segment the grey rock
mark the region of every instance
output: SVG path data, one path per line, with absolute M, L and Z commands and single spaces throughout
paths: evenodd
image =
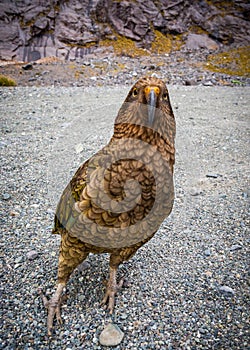
M 218 178 L 219 176 L 219 174 L 212 173 L 208 173 L 207 175 L 206 173 L 206 177 L 211 178 Z
M 211 250 L 209 248 L 205 250 L 204 253 L 205 256 L 210 256 L 211 254 Z
M 3 201 L 4 200 L 8 200 L 11 199 L 11 195 L 8 193 L 3 193 L 2 196 Z
M 48 24 L 49 23 L 47 18 L 45 17 L 41 18 L 39 18 L 35 21 L 34 26 L 35 27 L 38 29 L 42 30 L 46 28 Z
M 247 192 L 243 192 L 243 196 L 246 200 L 249 196 L 249 193 Z
M 192 188 L 190 191 L 190 195 L 193 196 L 198 196 L 202 194 L 202 190 L 198 188 Z
M 22 262 L 23 262 L 23 258 L 24 257 L 20 256 L 15 259 L 15 263 L 18 264 Z
M 78 300 L 82 302 L 83 301 L 87 298 L 86 297 L 85 295 L 78 295 Z
M 202 334 L 206 334 L 207 330 L 206 329 L 201 327 L 200 329 L 199 327 L 199 332 Z
M 18 21 L 16 20 L 8 21 L 7 23 L 3 20 L 0 19 L 0 59 L 6 59 L 11 60 L 16 56 L 15 51 L 20 45 L 24 45 L 24 43 L 22 40 L 20 33 L 20 26 Z
M 235 244 L 230 247 L 230 251 L 234 251 L 242 249 L 242 245 L 238 244 Z
M 220 287 L 219 286 L 219 291 L 226 294 L 230 294 L 232 295 L 236 293 L 234 291 L 231 287 L 224 285 Z
M 115 346 L 119 344 L 120 344 L 124 337 L 124 334 L 117 325 L 109 323 L 103 330 L 100 335 L 99 340 L 101 345 L 106 346 Z
M 23 66 L 22 67 L 23 70 L 29 70 L 33 69 L 33 65 L 30 63 L 27 64 Z
M 202 83 L 204 87 L 205 86 L 213 86 L 214 85 L 212 81 L 211 83 L 210 79 L 209 81 L 205 81 Z
M 204 34 L 194 34 L 190 33 L 188 36 L 186 44 L 187 49 L 192 50 L 198 50 L 202 48 L 211 50 L 215 50 L 219 47 L 217 43 L 213 40 L 208 37 L 208 35 Z
M 192 86 L 197 85 L 197 82 L 193 79 L 189 79 L 185 80 L 185 85 L 188 86 Z
M 90 263 L 87 261 L 83 261 L 77 268 L 78 271 L 85 271 L 85 270 L 90 268 Z
M 27 259 L 29 260 L 33 260 L 37 258 L 38 256 L 38 252 L 34 250 L 29 251 L 26 255 Z

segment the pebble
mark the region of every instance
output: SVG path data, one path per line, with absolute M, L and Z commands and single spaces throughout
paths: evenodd
M 212 178 L 218 178 L 219 174 L 209 173 L 205 175 L 207 176 L 205 177 Z
M 78 295 L 78 300 L 82 302 L 83 301 L 86 299 L 85 295 Z
M 211 250 L 209 248 L 205 250 L 204 253 L 205 256 L 210 256 L 211 254 Z
M 249 196 L 249 193 L 247 192 L 243 192 L 243 196 L 246 200 Z
M 20 214 L 18 212 L 14 211 L 10 211 L 10 216 L 14 216 L 13 217 L 15 216 L 19 216 Z
M 205 271 L 205 275 L 210 278 L 211 276 L 212 278 L 213 273 L 210 271 Z
M 205 86 L 213 86 L 214 84 L 210 81 L 206 81 L 202 83 L 204 87 Z
M 28 252 L 27 252 L 26 256 L 28 260 L 33 260 L 37 258 L 38 256 L 38 252 L 36 250 L 32 250 Z
M 227 294 L 235 294 L 235 292 L 231 287 L 224 285 L 220 287 L 219 288 L 220 292 Z
M 3 201 L 4 200 L 8 200 L 11 199 L 11 195 L 8 193 L 3 193 L 2 196 Z
M 184 81 L 184 84 L 187 86 L 192 86 L 197 85 L 197 82 L 195 80 L 191 79 L 188 79 Z
M 84 148 L 82 143 L 78 143 L 80 144 L 75 145 L 75 150 L 77 154 L 80 154 L 83 150 Z
M 24 260 L 22 256 L 20 256 L 15 259 L 15 263 L 18 264 L 22 262 L 24 261 L 22 260 Z
M 230 251 L 234 251 L 242 249 L 242 245 L 238 244 L 235 244 L 230 247 Z
M 88 261 L 83 261 L 77 268 L 78 271 L 83 271 L 90 268 L 91 265 L 90 264 Z
M 117 325 L 109 323 L 103 330 L 100 335 L 99 340 L 101 345 L 106 346 L 116 346 L 119 344 L 120 344 L 124 337 L 124 334 Z
M 2 141 L 0 141 L 0 148 L 3 148 L 7 146 L 7 143 Z
M 190 195 L 193 196 L 198 196 L 202 194 L 202 190 L 197 188 L 192 188 L 190 191 Z
M 30 63 L 27 64 L 22 66 L 22 69 L 25 70 L 29 70 L 33 69 L 33 65 Z

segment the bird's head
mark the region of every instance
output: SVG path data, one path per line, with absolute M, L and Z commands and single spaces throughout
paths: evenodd
M 145 77 L 138 80 L 130 90 L 117 116 L 116 123 L 128 123 L 147 127 L 159 132 L 163 132 L 166 126 L 169 122 L 174 124 L 174 117 L 170 102 L 167 88 L 164 82 L 160 79 L 153 77 Z

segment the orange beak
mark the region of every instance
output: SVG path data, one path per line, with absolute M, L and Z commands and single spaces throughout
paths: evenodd
M 155 115 L 155 111 L 157 98 L 160 93 L 160 91 L 159 87 L 155 86 L 146 86 L 144 89 L 144 91 L 148 106 L 148 122 L 149 126 L 152 126 L 154 121 Z

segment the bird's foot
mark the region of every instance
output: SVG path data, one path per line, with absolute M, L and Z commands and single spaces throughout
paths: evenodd
M 57 322 L 62 325 L 61 310 L 61 305 L 63 301 L 62 293 L 64 286 L 65 285 L 59 284 L 56 291 L 50 300 L 49 301 L 40 289 L 39 293 L 41 296 L 45 307 L 48 311 L 47 324 L 47 328 L 48 336 L 52 336 L 53 322 L 55 316 L 56 316 Z
M 122 286 L 124 282 L 124 281 L 123 277 L 118 283 L 115 281 L 110 279 L 107 283 L 106 291 L 104 297 L 101 302 L 101 305 L 106 306 L 109 311 L 110 314 L 112 314 L 114 309 L 115 301 L 115 296 L 119 289 L 121 289 Z

